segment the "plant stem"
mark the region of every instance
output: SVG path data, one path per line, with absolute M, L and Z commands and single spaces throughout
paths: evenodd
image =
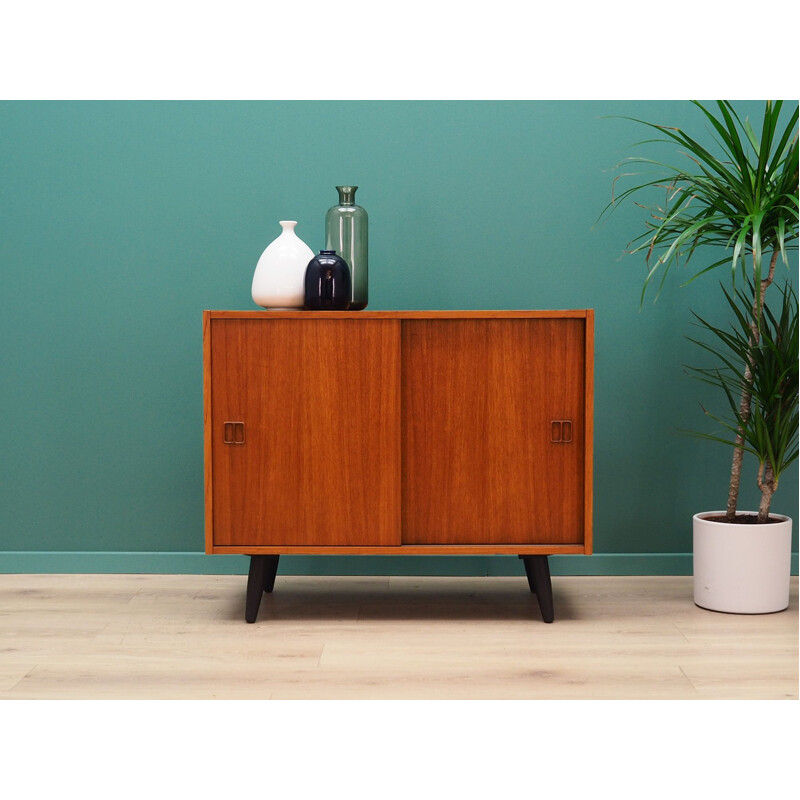
M 743 446 L 744 442 L 743 425 L 739 423 L 734 444 L 734 450 L 725 521 L 734 523 L 736 514 L 741 477 L 741 471 L 744 451 Z M 754 299 L 753 312 L 753 319 L 750 324 L 749 349 L 751 353 L 759 344 L 759 328 L 766 290 L 772 282 L 779 252 L 777 248 L 772 253 L 768 274 L 760 283 L 760 290 Z M 752 393 L 747 389 L 747 385 L 752 379 L 752 356 L 749 356 L 745 369 L 744 382 L 745 387 L 742 392 L 740 403 L 740 416 L 745 423 L 749 420 L 752 397 Z M 772 491 L 767 499 L 767 515 Z M 762 507 L 765 499 L 762 488 Z M 761 469 L 759 475 L 759 486 L 761 486 Z M 771 465 L 768 465 L 770 476 L 772 472 Z M 759 510 L 759 522 L 763 521 Z
M 758 485 L 762 493 L 757 520 L 757 524 L 766 523 L 769 517 L 770 506 L 772 497 L 777 488 L 777 482 L 774 477 L 771 464 L 768 460 L 765 464 L 760 464 L 758 474 Z

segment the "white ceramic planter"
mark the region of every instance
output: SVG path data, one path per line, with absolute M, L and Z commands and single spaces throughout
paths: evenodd
M 260 257 L 254 274 L 251 291 L 254 302 L 260 306 L 273 309 L 292 309 L 303 308 L 305 291 L 304 283 L 306 267 L 315 254 L 295 233 L 296 221 L 279 221 L 282 228 L 281 235 L 268 245 Z
M 788 607 L 791 569 L 791 545 L 792 519 L 781 515 L 770 514 L 781 522 L 760 525 L 726 523 L 705 519 L 725 512 L 704 512 L 693 517 L 693 550 L 694 602 L 702 608 L 730 613 L 755 614 L 782 611 Z

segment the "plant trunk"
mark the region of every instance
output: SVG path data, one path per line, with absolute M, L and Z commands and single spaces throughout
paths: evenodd
M 771 502 L 772 497 L 777 488 L 777 482 L 774 477 L 771 463 L 767 460 L 766 464 L 761 464 L 759 468 L 758 477 L 758 484 L 762 494 L 757 520 L 759 524 L 768 522 Z
M 741 477 L 741 473 L 744 451 L 744 438 L 743 427 L 739 424 L 734 444 L 734 450 L 725 521 L 731 523 L 735 521 Z M 751 351 L 758 346 L 760 321 L 764 303 L 765 292 L 772 282 L 779 252 L 776 248 L 772 254 L 768 274 L 760 283 L 760 290 L 753 304 L 754 319 L 751 323 L 751 332 L 749 342 L 749 347 Z M 749 420 L 752 397 L 752 393 L 745 388 L 742 393 L 740 404 L 740 415 L 745 422 Z M 752 380 L 752 358 L 749 357 L 745 368 L 744 379 L 745 385 Z M 766 500 L 767 515 L 772 492 Z M 762 508 L 765 501 L 762 488 Z M 766 521 L 761 519 L 761 511 L 759 511 L 759 522 Z M 759 477 L 759 486 L 761 486 L 761 477 Z

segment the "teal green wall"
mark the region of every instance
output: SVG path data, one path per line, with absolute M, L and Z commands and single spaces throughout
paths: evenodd
M 690 572 L 691 513 L 724 505 L 729 451 L 679 435 L 677 429 L 704 424 L 697 401 L 709 395 L 681 371 L 697 355 L 683 338 L 690 332 L 690 307 L 713 318 L 724 314 L 715 274 L 683 290 L 676 274 L 657 303 L 638 309 L 644 267 L 640 258 L 620 258 L 627 242 L 642 229 L 644 213 L 629 203 L 595 229 L 598 214 L 610 198 L 613 168 L 646 133 L 633 123 L 604 115 L 629 115 L 704 132 L 699 113 L 686 101 L 332 102 L 0 102 L 0 337 L 0 429 L 0 570 L 144 569 L 172 571 L 239 571 L 243 560 L 191 555 L 203 551 L 203 451 L 201 314 L 202 309 L 254 309 L 249 288 L 259 254 L 279 233 L 278 219 L 298 219 L 297 233 L 313 248 L 321 248 L 324 212 L 336 199 L 334 184 L 354 183 L 370 216 L 370 309 L 591 308 L 596 309 L 595 498 L 595 559 L 560 559 L 553 571 Z M 401 563 L 406 571 L 518 571 L 516 559 L 412 559 Z M 400 561 L 285 558 L 285 571 L 397 571 Z M 774 509 L 798 519 L 797 467 L 785 476 Z M 758 502 L 751 470 L 744 485 L 744 506 Z M 759 118 L 761 103 L 742 102 L 739 112 Z

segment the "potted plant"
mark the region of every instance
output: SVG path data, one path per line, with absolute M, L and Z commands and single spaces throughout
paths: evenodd
M 791 519 L 770 513 L 770 503 L 781 471 L 796 457 L 797 415 L 797 378 L 779 372 L 779 359 L 797 360 L 797 306 L 789 286 L 784 289 L 780 313 L 764 303 L 779 258 L 788 266 L 787 251 L 798 248 L 798 108 L 781 124 L 782 101 L 765 101 L 761 130 L 756 132 L 728 101 L 717 101 L 716 112 L 695 101 L 714 134 L 720 155 L 716 155 L 682 130 L 634 119 L 663 135 L 654 141 L 681 145 L 689 161 L 685 169 L 642 157 L 624 160 L 654 168 L 657 177 L 627 189 L 604 209 L 601 217 L 631 195 L 647 196 L 659 188 L 664 194 L 663 201 L 636 203 L 651 213 L 644 232 L 630 243 L 628 253 L 645 253 L 647 269 L 641 296 L 658 280 L 659 291 L 672 267 L 681 261 L 687 266 L 695 253 L 722 248 L 726 253 L 695 273 L 688 282 L 709 271 L 728 264 L 731 270 L 733 293 L 725 292 L 735 320 L 730 332 L 698 321 L 713 337 L 717 346 L 703 345 L 721 361 L 717 368 L 695 368 L 693 374 L 722 388 L 732 411 L 730 418 L 717 417 L 733 439 L 710 433 L 705 437 L 732 444 L 733 456 L 725 511 L 700 513 L 694 516 L 694 554 L 695 602 L 702 607 L 738 613 L 762 613 L 781 610 L 788 605 Z M 762 514 L 737 510 L 744 452 L 754 452 L 759 462 L 757 479 L 762 492 Z M 774 570 L 764 566 L 769 559 L 766 542 L 780 529 L 781 562 Z M 739 537 L 747 554 L 744 568 L 732 555 Z M 779 584 L 780 592 L 753 591 L 761 579 L 767 584 Z M 781 457 L 775 453 L 776 443 L 788 438 Z M 762 395 L 777 384 L 780 388 L 776 397 Z M 794 415 L 793 431 L 785 415 Z
M 763 613 L 784 610 L 789 604 L 792 522 L 789 517 L 770 513 L 771 502 L 784 470 L 798 458 L 798 330 L 797 297 L 787 281 L 781 294 L 779 311 L 775 314 L 766 302 L 757 316 L 753 283 L 748 292 L 723 290 L 734 319 L 729 328 L 718 328 L 695 314 L 699 326 L 709 334 L 710 341 L 691 340 L 715 357 L 715 366 L 689 368 L 694 377 L 722 390 L 727 402 L 726 414 L 722 416 L 703 410 L 722 427 L 721 432 L 693 434 L 703 438 L 737 446 L 755 456 L 758 465 L 756 479 L 761 495 L 758 513 L 737 513 L 732 523 L 724 511 L 696 514 L 693 519 L 694 597 L 696 605 L 713 610 L 742 613 Z M 745 414 L 740 398 L 751 398 Z

